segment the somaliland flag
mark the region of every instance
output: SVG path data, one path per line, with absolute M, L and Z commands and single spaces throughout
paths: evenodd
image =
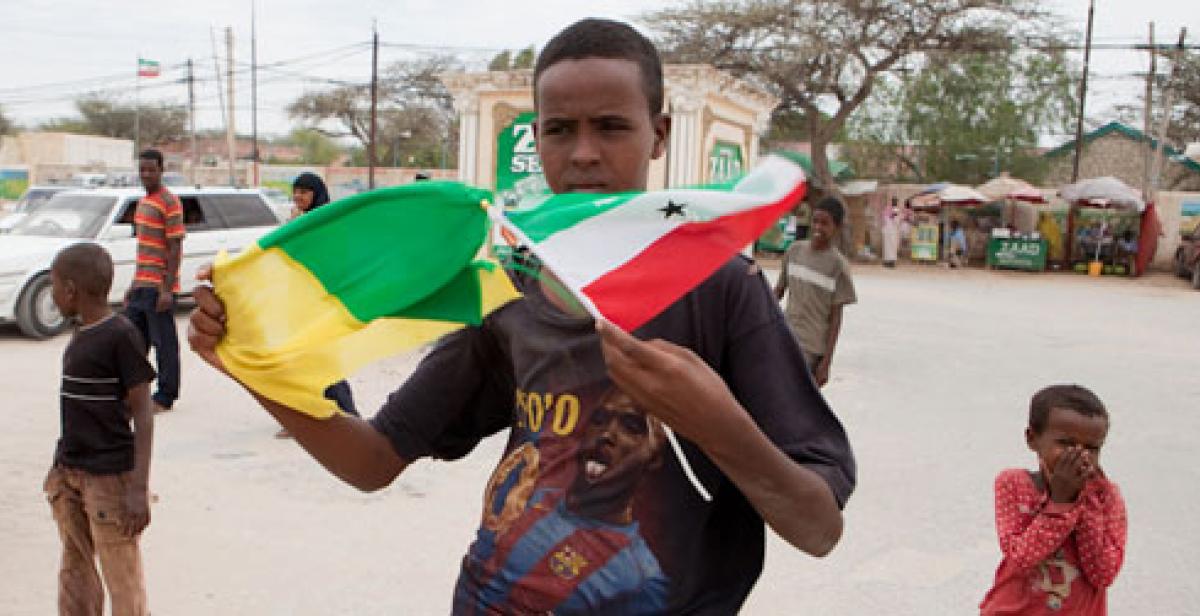
M 601 316 L 629 332 L 640 327 L 706 279 L 802 199 L 806 190 L 805 174 L 799 164 L 781 156 L 771 156 L 728 189 L 683 189 L 619 195 L 569 194 L 554 195 L 532 208 L 505 211 L 493 206 L 492 215 L 508 231 L 529 248 L 595 316 Z
M 518 296 L 505 274 L 492 262 L 475 260 L 486 235 L 488 192 L 452 182 L 422 182 L 356 195 L 312 211 L 261 238 L 256 244 L 233 258 L 218 258 L 213 271 L 213 286 L 227 313 L 227 332 L 216 350 L 229 373 L 261 395 L 317 418 L 328 418 L 337 412 L 336 404 L 322 396 L 326 387 L 346 377 L 363 365 L 434 340 L 467 324 L 479 324 L 485 314 Z
M 139 58 L 137 76 L 140 77 L 158 77 L 160 74 L 160 65 L 158 61 L 150 60 Z

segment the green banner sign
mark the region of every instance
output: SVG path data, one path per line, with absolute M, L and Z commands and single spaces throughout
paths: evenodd
M 713 183 L 723 183 L 740 176 L 744 167 L 744 162 L 741 145 L 717 140 L 710 154 L 709 181 Z
M 1043 271 L 1046 265 L 1047 249 L 1047 242 L 1040 240 L 1034 240 L 1010 238 L 990 238 L 987 253 L 987 263 L 990 267 L 1034 271 Z
M 548 193 L 548 189 L 543 176 L 541 163 L 537 153 L 533 127 L 535 113 L 531 111 L 520 114 L 499 133 L 497 141 L 496 173 L 495 184 L 497 198 L 507 205 L 515 205 L 520 198 L 527 195 Z

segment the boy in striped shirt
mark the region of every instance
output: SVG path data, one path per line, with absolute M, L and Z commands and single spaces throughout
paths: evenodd
M 139 154 L 139 176 L 147 194 L 138 204 L 135 216 L 137 243 L 136 269 L 133 284 L 126 296 L 125 316 L 137 327 L 143 338 L 155 349 L 158 372 L 158 387 L 152 398 L 155 412 L 170 410 L 178 396 L 180 377 L 178 340 L 174 318 L 174 295 L 180 289 L 178 280 L 185 229 L 183 210 L 179 199 L 162 185 L 163 157 L 159 150 L 149 149 Z

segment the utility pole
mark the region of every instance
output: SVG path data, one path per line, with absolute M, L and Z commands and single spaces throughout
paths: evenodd
M 371 76 L 371 96 L 370 119 L 368 146 L 368 186 L 372 191 L 375 187 L 377 106 L 378 90 L 378 54 L 379 40 L 377 26 L 373 23 L 372 61 Z
M 210 39 L 214 65 L 214 80 L 219 102 L 219 107 L 223 125 L 228 131 L 229 123 L 229 119 L 226 113 L 226 107 L 224 97 L 224 91 L 221 85 L 221 72 L 215 34 L 215 29 L 210 27 Z
M 187 85 L 189 104 L 189 137 L 190 179 L 192 184 L 197 184 L 196 178 L 197 153 L 195 127 L 195 105 L 194 82 L 194 72 L 193 61 L 190 57 L 187 62 Z
M 1089 6 L 1084 55 L 1083 74 L 1081 84 L 1079 105 L 1076 130 L 1075 148 L 1071 183 L 1078 181 L 1081 154 L 1083 145 L 1083 126 L 1087 88 L 1094 15 L 1094 0 L 1089 0 Z
M 1171 113 L 1174 91 L 1174 85 L 1179 64 L 1185 51 L 1186 26 L 1180 32 L 1176 52 L 1173 56 L 1170 74 L 1164 88 L 1162 115 L 1160 119 L 1160 125 L 1151 176 L 1149 202 L 1156 202 L 1160 177 L 1162 168 L 1162 158 L 1165 140 L 1170 127 Z
M 252 181 L 254 186 L 259 185 L 259 165 L 260 159 L 258 143 L 257 120 L 257 63 L 256 40 L 256 0 L 251 0 L 251 88 L 252 106 L 251 110 L 252 120 L 252 160 L 253 172 Z
M 1156 76 L 1156 60 L 1157 54 L 1154 29 L 1154 22 L 1149 23 L 1149 44 L 1150 62 L 1146 82 L 1146 87 L 1144 105 L 1144 127 L 1143 131 L 1147 139 L 1152 139 L 1151 127 L 1152 121 L 1153 82 Z M 1144 165 L 1143 192 L 1143 199 L 1148 202 L 1151 200 L 1151 178 L 1153 162 L 1153 152 L 1145 154 Z
M 232 28 L 227 26 L 225 30 L 227 53 L 227 79 L 228 93 L 227 98 L 228 112 L 228 121 L 226 127 L 226 135 L 229 163 L 230 186 L 237 186 L 237 181 L 235 164 L 236 160 L 235 137 L 235 109 L 234 82 L 233 33 Z

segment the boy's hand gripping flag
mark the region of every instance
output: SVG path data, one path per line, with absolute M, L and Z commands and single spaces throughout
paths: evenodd
M 467 324 L 478 324 L 486 314 L 518 296 L 506 275 L 492 262 L 475 260 L 487 233 L 487 192 L 451 182 L 421 182 L 357 195 L 312 211 L 261 238 L 255 245 L 233 258 L 219 257 L 212 272 L 214 290 L 225 304 L 228 330 L 216 350 L 231 375 L 266 397 L 317 418 L 328 418 L 337 412 L 336 404 L 322 395 L 325 389 L 369 362 L 424 344 Z
M 546 268 L 552 272 L 596 319 L 604 319 L 632 333 L 701 283 L 802 199 L 808 186 L 800 164 L 782 156 L 771 156 L 728 189 L 680 189 L 618 195 L 562 194 L 551 196 L 534 207 L 507 211 L 493 205 L 490 211 L 507 238 L 528 246 Z M 711 495 L 696 475 L 672 430 L 664 423 L 664 432 L 688 480 L 704 500 L 711 501 Z

